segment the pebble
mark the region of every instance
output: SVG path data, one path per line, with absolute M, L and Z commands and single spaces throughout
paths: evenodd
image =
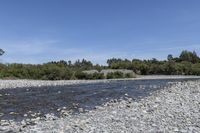
M 80 113 L 84 112 L 83 108 L 80 108 L 78 109 Z

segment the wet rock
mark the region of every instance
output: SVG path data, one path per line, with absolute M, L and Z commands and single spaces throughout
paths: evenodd
M 129 108 L 132 106 L 128 104 L 127 103 L 126 107 Z
M 33 117 L 36 117 L 37 115 L 38 114 L 34 113 L 30 115 Z
M 126 93 L 123 95 L 128 96 L 130 96 Z
M 56 110 L 59 112 L 62 110 L 59 108 Z
M 35 117 L 37 118 L 32 118 L 31 121 L 38 121 L 42 118 L 39 117 Z
M 21 123 L 21 125 L 24 125 L 22 126 L 26 125 L 26 121 L 24 120 L 22 120 Z
M 12 115 L 17 115 L 19 113 L 13 112 L 8 113 Z
M 78 110 L 80 113 L 84 112 L 83 108 L 79 108 Z
M 1 120 L 0 123 L 1 126 L 6 126 L 10 125 L 9 121 L 5 120 Z
M 54 114 L 50 113 L 52 114 L 45 114 L 44 116 L 46 120 L 56 120 L 57 118 Z
M 69 112 L 66 110 L 61 110 L 61 112 L 60 112 L 62 117 L 69 116 Z
M 4 115 L 4 113 L 0 113 L 0 117 Z

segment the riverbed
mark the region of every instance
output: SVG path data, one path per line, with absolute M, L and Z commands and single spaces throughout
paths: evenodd
M 112 80 L 108 82 L 97 82 L 73 84 L 69 85 L 44 86 L 38 87 L 18 87 L 14 89 L 13 88 L 5 89 L 0 89 L 0 103 L 1 111 L 0 109 L 1 114 L 0 119 L 19 121 L 27 118 L 31 118 L 42 117 L 46 114 L 53 113 L 55 116 L 60 117 L 62 116 L 64 111 L 66 111 L 71 114 L 75 114 L 80 113 L 91 110 L 98 106 L 102 105 L 111 100 L 116 100 L 114 101 L 123 100 L 129 98 L 136 100 L 149 96 L 155 91 L 162 89 L 167 88 L 174 83 L 195 80 L 197 79 L 189 78 L 183 79 L 185 78 L 176 79 L 154 79 L 126 80 Z
M 80 118 L 82 114 L 91 114 L 91 112 L 96 113 L 95 111 L 102 107 L 106 107 L 105 110 L 107 110 L 110 104 L 114 105 L 119 103 L 125 106 L 125 111 L 127 108 L 132 108 L 132 102 L 140 104 L 144 99 L 153 97 L 157 92 L 164 92 L 167 90 L 173 91 L 172 87 L 173 88 L 177 89 L 181 88 L 181 85 L 186 88 L 191 89 L 190 83 L 198 89 L 198 85 L 199 81 L 198 78 L 167 78 L 155 79 L 149 78 L 151 79 L 129 80 L 115 80 L 99 82 L 83 83 L 65 85 L 45 86 L 34 86 L 10 88 L 0 89 L 0 111 L 1 127 L 7 128 L 10 127 L 8 121 L 16 123 L 23 123 L 20 125 L 26 125 L 25 130 L 28 125 L 32 127 L 32 126 L 37 125 L 37 121 L 41 122 L 46 120 L 48 116 L 51 121 L 61 121 L 58 119 L 65 119 L 80 116 Z M 187 82 L 189 84 L 187 87 Z

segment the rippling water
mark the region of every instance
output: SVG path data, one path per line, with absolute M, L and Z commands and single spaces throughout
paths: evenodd
M 1 119 L 12 119 L 17 121 L 23 119 L 25 114 L 26 114 L 30 111 L 33 113 L 41 113 L 41 115 L 48 113 L 53 113 L 59 117 L 59 113 L 56 109 L 64 107 L 68 110 L 72 110 L 74 113 L 78 113 L 78 108 L 82 108 L 85 110 L 89 110 L 94 108 L 95 106 L 100 105 L 113 99 L 118 99 L 128 97 L 130 97 L 136 100 L 150 95 L 150 93 L 163 88 L 169 86 L 175 82 L 181 82 L 189 80 L 195 80 L 193 79 L 159 79 L 155 80 L 140 80 L 112 81 L 108 83 L 95 83 L 87 84 L 71 85 L 52 87 L 34 87 L 24 88 L 8 89 L 4 89 L 0 90 L 0 113 L 4 113 L 0 118 Z

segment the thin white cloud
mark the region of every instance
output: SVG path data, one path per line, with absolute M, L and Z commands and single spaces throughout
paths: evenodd
M 30 63 L 44 63 L 49 61 L 60 60 L 70 60 L 74 61 L 78 59 L 82 59 L 84 58 L 88 60 L 90 60 L 95 63 L 106 64 L 106 60 L 112 57 L 126 59 L 124 58 L 131 59 L 135 58 L 144 59 L 149 59 L 154 57 L 160 59 L 165 59 L 167 56 L 167 54 L 173 54 L 179 52 L 181 52 L 181 50 L 194 50 L 198 52 L 200 52 L 200 44 L 186 45 L 174 45 L 173 47 L 169 47 L 166 45 L 154 48 L 144 47 L 142 48 L 133 46 L 132 51 L 131 48 L 128 50 L 124 49 L 118 50 L 120 49 L 98 49 L 98 50 L 90 48 L 75 47 L 71 47 L 66 44 L 64 46 L 61 41 L 55 40 L 33 40 L 31 41 L 7 42 L 0 42 L 0 48 L 4 49 L 6 52 L 6 54 L 0 58 L 5 62 Z
M 177 50 L 196 50 L 200 49 L 200 44 L 194 44 L 190 45 L 186 45 L 176 46 L 171 47 L 159 48 L 155 50 L 157 51 L 164 51 Z
M 1 42 L 3 50 L 4 48 L 6 52 L 6 53 L 11 54 L 28 54 L 26 55 L 37 54 L 42 53 L 46 51 L 50 48 L 51 48 L 51 45 L 58 43 L 58 41 L 52 40 L 48 40 L 42 41 L 35 40 L 31 41 L 27 41 L 11 42 Z
M 65 48 L 69 46 L 60 46 L 61 42 L 54 40 L 44 40 L 42 41 L 35 40 L 31 41 L 10 42 L 8 42 L 0 43 L 0 44 L 4 44 L 0 47 L 3 48 L 6 52 L 6 54 L 2 57 L 3 61 L 3 62 L 7 62 L 12 63 L 12 62 L 23 63 L 42 63 L 55 60 L 70 60 L 74 61 L 78 59 L 85 59 L 90 60 L 95 63 L 105 64 L 107 59 L 115 57 L 118 58 L 126 58 L 130 57 L 127 53 L 110 50 L 95 51 L 95 50 L 87 48 L 74 48 L 76 47 L 71 48 L 71 47 L 67 48 Z
M 196 54 L 200 54 L 200 44 L 194 44 L 190 45 L 174 45 L 173 48 L 170 44 L 170 47 L 166 46 L 166 45 L 161 47 L 153 48 L 149 49 L 149 48 L 136 49 L 134 52 L 136 56 L 134 57 L 136 58 L 143 59 L 147 59 L 156 58 L 160 60 L 166 59 L 168 54 L 172 54 L 174 56 L 179 56 L 180 52 L 184 50 L 195 51 L 198 53 Z

